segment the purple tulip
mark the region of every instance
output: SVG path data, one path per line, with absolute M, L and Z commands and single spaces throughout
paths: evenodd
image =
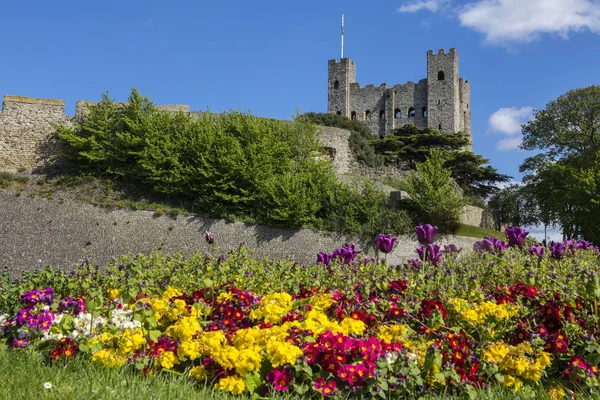
M 538 257 L 539 259 L 543 258 L 544 253 L 546 248 L 539 244 L 533 244 L 535 245 L 530 245 L 528 248 L 528 252 L 530 255 L 534 255 Z
M 444 248 L 443 252 L 448 254 L 449 255 L 458 254 L 463 249 L 461 248 L 455 244 L 450 244 L 448 245 L 444 245 Z
M 319 252 L 317 255 L 317 263 L 322 264 L 325 266 L 329 266 L 331 259 L 332 258 L 330 254 L 323 252 Z
M 508 244 L 511 248 L 516 246 L 520 247 L 524 244 L 526 236 L 530 234 L 523 229 L 523 228 L 515 226 L 511 226 L 506 228 L 504 232 L 508 240 Z
M 474 249 L 480 252 L 500 253 L 508 248 L 508 244 L 506 242 L 502 241 L 497 238 L 484 237 L 484 239 L 480 241 L 474 243 Z
M 556 243 L 550 245 L 548 248 L 551 254 L 552 258 L 556 259 L 557 260 L 561 260 L 564 256 L 566 251 L 566 247 L 564 243 L 560 242 L 556 242 Z
M 393 250 L 394 244 L 397 239 L 398 238 L 391 235 L 387 235 L 379 234 L 379 237 L 376 239 L 377 245 L 380 251 L 386 254 L 390 253 Z
M 586 250 L 592 247 L 593 247 L 593 243 L 588 241 L 583 240 L 579 242 L 580 244 L 580 248 L 584 250 Z
M 334 250 L 331 255 L 331 259 L 340 258 L 343 263 L 348 264 L 352 262 L 355 258 L 357 254 L 362 251 L 356 249 L 354 244 L 349 245 L 345 244 L 342 248 Z
M 433 265 L 437 265 L 441 262 L 441 258 L 442 254 L 440 245 L 430 245 L 432 244 L 426 246 L 422 246 L 416 249 L 416 251 L 422 261 L 427 261 L 433 264 Z
M 420 269 L 421 265 L 421 261 L 418 259 L 410 259 L 406 261 L 405 267 L 410 268 L 414 270 L 416 270 Z
M 425 246 L 431 244 L 433 244 L 436 238 L 438 227 L 431 226 L 429 223 L 424 225 L 420 225 L 415 227 L 416 232 L 419 244 Z

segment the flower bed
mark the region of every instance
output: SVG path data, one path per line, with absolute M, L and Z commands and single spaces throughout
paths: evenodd
M 457 259 L 458 248 L 450 246 L 444 251 L 434 244 L 435 233 L 424 232 L 418 252 L 421 258 L 393 268 L 380 261 L 361 259 L 355 246 L 345 246 L 331 254 L 319 253 L 317 265 L 305 266 L 290 263 L 257 262 L 242 249 L 225 257 L 206 257 L 201 265 L 195 257 L 186 264 L 182 259 L 161 258 L 155 272 L 136 263 L 112 265 L 107 275 L 88 265 L 69 276 L 55 271 L 33 274 L 18 282 L 4 282 L 0 297 L 0 325 L 3 339 L 14 349 L 36 347 L 52 361 L 83 357 L 98 365 L 115 368 L 131 364 L 148 377 L 168 371 L 190 375 L 199 382 L 233 394 L 250 393 L 265 397 L 276 392 L 291 392 L 307 396 L 371 396 L 389 397 L 443 393 L 462 393 L 476 396 L 478 389 L 500 384 L 522 392 L 544 385 L 551 397 L 558 398 L 583 386 L 598 387 L 600 352 L 598 337 L 598 250 L 585 242 L 566 242 L 543 251 L 541 246 L 524 247 L 525 232 L 507 231 L 508 243 L 487 239 L 475 245 L 480 252 Z M 274 290 L 254 275 L 259 269 L 282 276 Z M 383 253 L 392 251 L 395 239 L 382 235 L 377 242 Z M 506 266 L 518 263 L 514 268 L 515 283 L 506 273 Z M 489 269 L 496 269 L 481 283 L 479 276 Z M 561 268 L 582 272 L 570 278 Z M 297 278 L 297 282 L 286 282 L 286 276 Z M 287 285 L 290 289 L 282 292 L 278 285 Z M 175 285 L 187 276 L 187 284 Z M 40 284 L 55 284 L 43 290 Z

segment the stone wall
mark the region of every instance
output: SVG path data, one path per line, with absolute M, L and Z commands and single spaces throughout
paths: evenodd
M 460 222 L 464 224 L 474 226 L 491 229 L 492 227 L 492 222 L 491 215 L 485 210 L 479 207 L 468 205 L 464 207 L 464 208 L 462 213 L 460 217 Z
M 200 216 L 181 216 L 174 220 L 166 216 L 156 218 L 152 211 L 109 210 L 89 205 L 21 196 L 8 192 L 0 192 L 0 208 L 2 215 L 0 226 L 0 268 L 7 267 L 13 277 L 20 276 L 24 271 L 40 269 L 47 265 L 52 265 L 65 270 L 71 269 L 78 260 L 95 255 L 100 266 L 105 265 L 113 257 L 127 253 L 147 253 L 159 249 L 165 252 L 177 252 L 191 253 L 197 250 L 205 252 L 210 250 L 203 238 L 203 233 L 208 230 L 216 235 L 216 246 L 221 253 L 238 247 L 242 241 L 260 257 L 268 256 L 279 258 L 291 257 L 299 262 L 314 262 L 319 251 L 331 251 L 347 243 L 355 243 L 370 256 L 377 256 L 373 243 L 360 242 L 350 237 L 330 235 L 306 229 L 286 229 L 240 223 L 232 223 Z M 416 258 L 415 249 L 418 245 L 414 238 L 404 236 L 399 238 L 396 248 L 387 258 L 390 263 L 397 264 L 408 258 Z M 471 249 L 475 239 L 460 237 L 443 237 L 441 243 L 455 243 L 466 249 Z
M 53 125 L 68 121 L 64 114 L 64 101 L 60 100 L 41 99 L 16 96 L 4 96 L 0 118 L 0 170 L 15 170 L 21 168 L 41 167 L 56 149 L 53 139 L 55 130 Z

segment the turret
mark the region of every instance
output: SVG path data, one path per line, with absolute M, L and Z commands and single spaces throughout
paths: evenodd
M 329 60 L 328 65 L 328 113 L 343 115 L 350 118 L 350 84 L 356 82 L 356 67 L 350 58 L 343 58 L 338 62 L 335 60 Z

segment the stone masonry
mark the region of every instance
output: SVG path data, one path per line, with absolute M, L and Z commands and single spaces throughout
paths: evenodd
M 453 48 L 446 54 L 442 48 L 436 55 L 431 50 L 427 52 L 427 78 L 421 80 L 417 83 L 409 82 L 388 87 L 386 82 L 377 87 L 371 84 L 363 87 L 356 81 L 356 65 L 350 58 L 328 61 L 328 112 L 363 121 L 375 135 L 382 136 L 406 124 L 413 124 L 420 127 L 429 127 L 446 133 L 465 132 L 471 140 L 470 83 L 459 77 L 457 50 Z

